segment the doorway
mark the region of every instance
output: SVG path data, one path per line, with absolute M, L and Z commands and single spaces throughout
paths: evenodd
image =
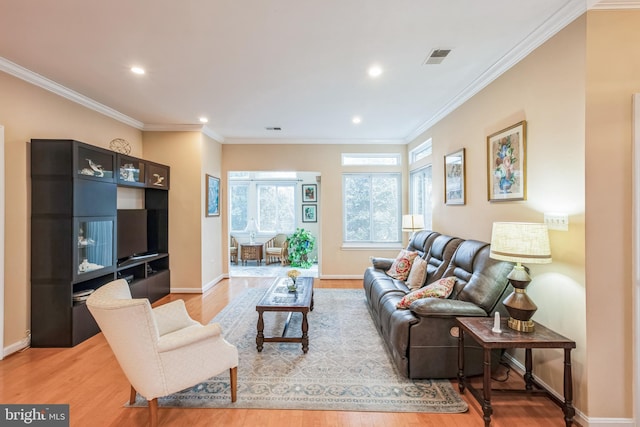
M 287 271 L 295 267 L 303 276 L 319 277 L 320 261 L 320 201 L 321 193 L 319 172 L 284 171 L 229 171 L 228 176 L 228 226 L 230 247 L 235 247 L 235 256 L 229 256 L 229 277 L 273 277 L 286 276 Z M 269 256 L 274 250 L 274 237 L 278 245 L 301 229 L 313 236 L 314 243 L 311 252 L 305 255 L 310 265 L 292 267 L 288 261 L 288 256 L 278 257 Z

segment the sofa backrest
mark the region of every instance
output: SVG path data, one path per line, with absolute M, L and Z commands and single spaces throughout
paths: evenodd
M 414 232 L 409 241 L 407 248 L 408 251 L 414 251 L 418 252 L 419 256 L 426 259 L 426 257 L 433 242 L 440 233 L 428 230 L 419 230 L 421 231 Z
M 459 245 L 443 277 L 456 276 L 456 283 L 451 298 L 474 303 L 485 310 L 488 315 L 492 314 L 509 284 L 507 276 L 513 267 L 512 263 L 495 260 L 489 257 L 491 247 L 488 243 L 472 240 L 466 240 Z
M 434 240 L 429 252 L 426 258 L 427 262 L 427 278 L 424 284 L 430 284 L 442 278 L 456 250 L 462 241 L 462 239 L 446 235 L 438 235 Z

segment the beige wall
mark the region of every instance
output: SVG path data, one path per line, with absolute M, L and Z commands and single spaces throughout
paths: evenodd
M 202 135 L 202 157 L 201 161 L 202 165 L 201 182 L 201 210 L 202 232 L 201 248 L 202 254 L 202 279 L 201 284 L 205 288 L 216 283 L 228 269 L 223 263 L 222 249 L 223 245 L 222 240 L 223 240 L 222 228 L 222 211 L 220 216 L 208 217 L 205 216 L 206 206 L 206 174 L 219 178 L 221 177 L 221 168 L 222 146 L 221 144 L 205 135 Z M 222 192 L 221 197 L 225 194 L 227 192 Z M 228 248 L 228 244 L 224 247 Z
M 497 221 L 543 222 L 543 212 L 563 212 L 571 215 L 569 232 L 550 231 L 553 263 L 545 266 L 530 265 L 533 281 L 527 290 L 539 308 L 533 319 L 577 341 L 577 348 L 573 353 L 575 405 L 585 413 L 587 409 L 587 354 L 585 298 L 585 230 L 584 144 L 585 26 L 585 18 L 580 18 L 410 144 L 412 148 L 431 136 L 433 143 L 433 228 L 441 232 L 484 241 L 490 241 L 492 222 Z M 527 201 L 488 203 L 487 190 L 487 155 L 486 136 L 521 121 L 527 120 Z M 466 181 L 467 203 L 463 206 L 446 206 L 443 202 L 444 155 L 464 147 L 466 151 Z M 561 395 L 563 388 L 563 354 L 560 350 L 535 351 L 535 373 Z M 523 362 L 523 355 L 517 351 L 516 356 Z
M 6 346 L 21 341 L 25 336 L 25 331 L 30 328 L 30 205 L 29 150 L 28 141 L 38 138 L 49 139 L 74 139 L 94 145 L 108 148 L 110 141 L 115 138 L 124 138 L 132 144 L 132 155 L 142 154 L 141 131 L 128 126 L 4 73 L 0 73 L 0 124 L 5 127 L 5 166 L 6 170 L 5 217 L 5 303 L 4 310 L 5 334 L 4 341 Z
M 144 158 L 170 166 L 169 215 L 169 246 L 171 277 L 171 287 L 173 291 L 177 289 L 198 292 L 202 290 L 202 217 L 204 213 L 201 190 L 203 184 L 201 159 L 203 154 L 202 145 L 203 135 L 199 132 L 144 132 L 143 136 Z
M 277 140 L 270 144 L 242 144 L 247 141 L 234 140 L 232 144 L 223 144 L 222 149 L 222 169 L 223 181 L 226 189 L 228 171 L 312 171 L 319 172 L 321 176 L 318 192 L 323 196 L 319 199 L 318 212 L 322 219 L 318 241 L 321 261 L 322 278 L 333 278 L 362 277 L 362 273 L 369 264 L 369 256 L 395 256 L 398 250 L 344 249 L 342 245 L 342 173 L 364 171 L 362 167 L 341 167 L 341 153 L 375 152 L 403 153 L 403 164 L 406 164 L 406 147 L 402 145 L 332 145 L 278 144 Z M 402 172 L 406 166 L 380 168 L 379 171 L 391 171 Z M 223 217 L 223 233 L 227 236 L 227 215 Z M 225 262 L 227 259 L 228 242 L 225 246 Z M 228 206 L 225 201 L 223 212 Z
M 640 93 L 640 56 L 637 51 L 640 44 L 640 11 L 607 11 L 589 12 L 587 19 L 586 127 L 587 251 L 586 273 L 587 281 L 587 325 L 589 348 L 588 368 L 590 377 L 589 408 L 592 416 L 633 416 L 632 383 L 633 378 L 632 345 L 634 338 L 632 327 L 632 262 L 631 258 L 632 212 L 632 93 Z

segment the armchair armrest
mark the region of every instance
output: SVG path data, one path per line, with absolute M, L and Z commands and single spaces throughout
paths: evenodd
M 161 353 L 177 349 L 183 347 L 214 337 L 221 336 L 222 330 L 219 324 L 215 323 L 202 326 L 188 327 L 166 335 L 160 338 L 157 344 L 158 352 Z
M 265 248 L 272 247 L 276 247 L 275 241 L 277 236 L 273 236 L 264 243 Z
M 465 316 L 476 317 L 484 317 L 489 315 L 481 308 L 473 303 L 464 301 L 438 298 L 425 298 L 414 301 L 409 308 L 416 316 L 423 317 L 461 317 Z
M 386 271 L 387 270 L 391 267 L 394 261 L 394 259 L 389 258 L 375 257 L 371 257 L 370 260 L 374 268 Z
M 152 309 L 155 319 L 159 334 L 161 336 L 199 323 L 193 320 L 189 315 L 183 300 L 176 300 Z

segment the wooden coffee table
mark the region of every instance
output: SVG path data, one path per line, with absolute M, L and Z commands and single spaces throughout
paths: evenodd
M 266 292 L 262 299 L 257 304 L 258 317 L 256 343 L 258 352 L 262 351 L 264 342 L 288 342 L 301 343 L 303 352 L 307 354 L 309 345 L 308 332 L 308 323 L 307 316 L 308 312 L 313 310 L 313 278 L 309 277 L 299 277 L 297 280 L 298 287 L 296 292 L 289 292 L 287 288 L 287 283 L 288 279 L 284 278 L 277 279 Z M 264 337 L 264 321 L 263 316 L 264 312 L 289 312 L 289 316 L 285 324 L 282 336 L 278 337 Z M 302 322 L 301 329 L 302 335 L 298 337 L 285 337 L 291 317 L 294 312 L 298 312 L 302 313 Z

